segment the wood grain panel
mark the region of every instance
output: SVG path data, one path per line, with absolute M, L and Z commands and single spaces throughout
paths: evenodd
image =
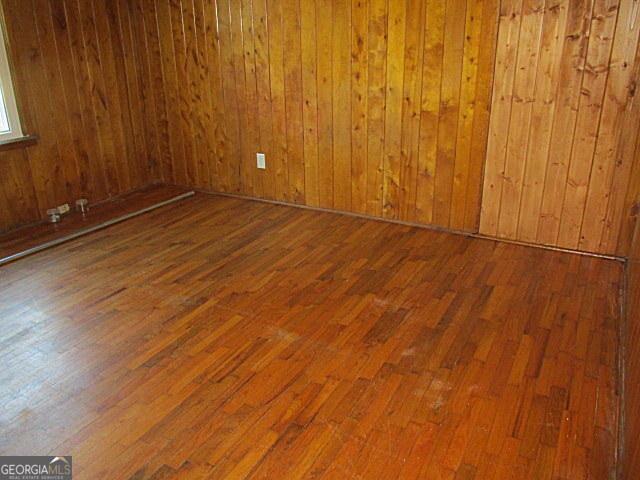
M 623 326 L 622 337 L 624 344 L 623 356 L 624 382 L 624 416 L 622 424 L 624 428 L 621 463 L 622 479 L 629 480 L 640 477 L 640 330 L 640 224 L 636 222 L 629 238 L 629 259 L 626 266 L 626 276 L 625 309 L 626 317 Z M 635 169 L 640 168 L 640 138 L 636 138 L 632 146 L 633 153 L 631 158 L 635 157 Z M 634 183 L 638 181 L 637 171 L 633 177 Z M 634 214 L 638 214 L 636 207 Z M 634 202 L 638 202 L 637 196 Z
M 638 193 L 638 181 L 634 181 L 633 152 L 638 130 L 639 109 L 633 101 L 638 74 L 637 69 L 640 22 L 634 21 L 635 0 L 549 0 L 542 2 L 507 0 L 503 2 L 498 38 L 496 69 L 480 226 L 480 233 L 499 237 L 601 253 L 626 255 L 635 222 L 634 203 Z
M 96 202 L 139 187 L 159 178 L 158 157 L 148 154 L 146 142 L 152 132 L 148 129 L 140 130 L 141 98 L 145 98 L 147 92 L 142 86 L 142 65 L 140 61 L 140 42 L 132 37 L 133 14 L 130 4 L 119 1 L 100 2 L 89 0 L 1 0 L 9 53 L 24 131 L 39 136 L 36 145 L 0 152 L 0 231 L 44 218 L 45 210 L 66 202 L 71 203 L 82 196 Z M 154 97 L 148 104 L 156 106 L 159 99 Z M 144 112 L 155 121 L 156 112 Z
M 165 98 L 180 106 L 180 113 L 157 120 L 155 131 L 170 136 L 158 150 L 177 149 L 172 171 L 163 169 L 164 180 L 217 190 L 474 231 L 478 226 L 480 188 L 488 122 L 498 4 L 490 0 L 198 0 L 193 10 L 193 0 L 158 0 L 147 3 L 143 21 L 148 25 L 156 9 L 159 47 L 146 46 L 147 56 L 159 50 L 163 62 L 149 62 L 154 94 L 158 75 L 153 69 L 163 68 Z M 204 121 L 202 132 L 217 132 L 215 148 L 197 149 L 201 134 L 194 127 Z M 211 187 L 200 181 L 192 156 L 209 164 Z M 208 55 L 200 55 L 199 38 L 206 38 L 206 49 L 215 41 L 220 66 Z M 266 171 L 256 170 L 255 153 L 266 152 Z M 206 95 L 217 97 L 224 108 L 213 108 Z M 185 12 L 180 17 L 167 19 L 167 11 Z M 170 134 L 183 128 L 180 141 Z M 191 36 L 197 39 L 197 48 L 191 47 Z M 147 35 L 146 42 L 154 42 L 154 35 Z M 198 30 L 209 25 L 205 36 Z M 169 52 L 175 51 L 175 67 Z M 183 155 L 181 141 L 187 145 Z

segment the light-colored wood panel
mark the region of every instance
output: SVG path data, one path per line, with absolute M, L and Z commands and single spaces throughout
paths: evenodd
M 631 22 L 632 13 L 638 3 L 633 0 L 621 0 L 618 19 L 619 26 L 616 30 L 611 57 L 609 73 L 603 104 L 591 178 L 588 188 L 584 219 L 581 229 L 579 245 L 586 250 L 608 250 L 615 249 L 615 245 L 600 245 L 604 230 L 608 212 L 615 207 L 613 203 L 617 201 L 624 201 L 624 193 L 628 184 L 628 167 L 631 162 L 617 163 L 617 154 L 621 136 L 627 135 L 627 129 L 631 127 L 625 124 L 627 105 L 631 99 L 630 86 L 633 82 L 632 75 L 640 31 L 640 21 Z M 622 184 L 614 181 L 619 171 L 625 172 L 622 176 Z M 614 188 L 624 191 L 620 194 L 614 192 Z
M 634 138 L 637 134 L 640 127 L 639 108 L 637 98 L 637 86 L 640 80 L 640 27 L 637 20 L 640 15 L 640 4 L 634 0 L 629 11 L 626 4 L 620 4 L 620 20 L 628 18 L 627 27 L 624 31 L 624 40 L 619 41 L 625 45 L 617 49 L 614 42 L 611 62 L 612 66 L 608 84 L 617 84 L 620 89 L 618 93 L 613 94 L 613 88 L 605 93 L 605 100 L 610 102 L 614 96 L 623 101 L 619 107 L 617 124 L 619 128 L 615 145 L 615 154 L 611 160 L 614 165 L 611 184 L 604 187 L 608 193 L 606 197 L 608 203 L 602 223 L 602 231 L 599 246 L 600 250 L 611 250 L 616 249 L 621 228 L 622 218 L 626 215 L 624 198 L 627 192 L 637 188 L 636 184 L 629 181 L 634 161 L 633 152 Z M 604 104 L 601 122 L 606 121 L 607 103 Z M 622 34 L 616 35 L 616 42 Z M 617 53 L 621 49 L 625 53 Z M 624 16 L 627 11 L 628 15 Z
M 523 0 L 522 17 L 519 36 L 512 101 L 510 123 L 514 127 L 509 129 L 508 133 L 504 173 L 502 181 L 502 191 L 500 211 L 498 221 L 498 230 L 501 236 L 513 237 L 516 232 L 525 166 L 527 147 L 530 136 L 532 109 L 536 80 L 537 65 L 539 57 L 541 34 L 544 9 L 544 2 L 539 0 Z
M 575 132 L 580 94 L 588 44 L 588 35 L 594 1 L 570 1 L 567 18 L 567 26 L 560 64 L 559 87 L 555 108 L 548 160 L 540 218 L 538 224 L 537 241 L 544 244 L 556 244 L 561 217 L 562 203 L 566 186 L 573 136 Z
M 522 2 L 518 0 L 506 0 L 501 3 L 495 66 L 495 75 L 492 106 L 492 111 L 490 119 L 489 132 L 480 225 L 480 231 L 485 234 L 495 236 L 499 234 L 498 229 L 504 175 L 512 106 L 512 102 L 521 18 Z
M 514 28 L 509 27 L 514 21 L 505 20 L 500 26 L 489 143 L 486 162 L 480 233 L 506 238 L 593 252 L 625 255 L 629 242 L 629 223 L 633 224 L 633 200 L 636 196 L 637 182 L 632 181 L 634 144 L 639 126 L 638 113 L 632 102 L 635 90 L 639 26 L 633 20 L 633 0 L 561 0 L 530 6 L 526 1 L 522 22 Z M 510 46 L 518 50 L 518 64 L 515 75 L 513 95 L 509 95 L 501 84 L 508 76 L 501 59 Z M 622 242 L 626 247 L 620 248 L 621 231 L 625 232 Z
M 540 44 L 541 51 L 537 67 L 535 92 L 533 102 L 526 161 L 519 212 L 517 238 L 530 242 L 536 241 L 544 188 L 553 122 L 554 108 L 559 87 L 560 61 L 568 11 L 567 0 L 552 0 L 545 3 L 542 33 Z M 492 161 L 490 156 L 486 162 Z
M 558 244 L 576 249 L 578 244 L 593 160 L 595 143 L 598 138 L 599 119 L 601 114 L 615 28 L 617 2 L 596 0 L 594 7 L 585 66 L 586 71 L 582 81 L 581 94 L 578 107 L 578 118 L 573 138 L 573 143 L 561 216 Z

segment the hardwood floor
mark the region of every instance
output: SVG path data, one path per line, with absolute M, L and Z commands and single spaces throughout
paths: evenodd
M 198 194 L 193 198 L 0 268 L 0 430 L 0 454 L 72 454 L 75 478 L 300 478 L 613 479 L 618 416 L 617 355 L 621 266 L 615 262 L 326 213 L 236 199 Z

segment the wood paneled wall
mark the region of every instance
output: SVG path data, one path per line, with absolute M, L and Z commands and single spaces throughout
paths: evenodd
M 144 23 L 149 60 L 148 84 L 151 91 L 147 121 L 158 146 L 157 152 L 164 180 L 211 189 L 468 230 L 477 230 L 483 159 L 485 154 L 498 8 L 498 0 L 131 0 Z M 256 170 L 256 152 L 266 152 L 267 170 Z
M 633 21 L 633 0 L 111 0 L 2 0 L 26 131 L 41 136 L 36 146 L 0 153 L 0 202 L 0 230 L 40 218 L 46 208 L 86 194 L 93 202 L 158 180 L 477 232 L 482 197 L 481 234 L 599 252 L 627 255 L 638 212 L 640 166 L 632 161 L 640 117 L 640 102 L 632 102 L 639 71 L 638 44 L 640 21 Z M 255 169 L 255 152 L 266 152 L 267 170 Z
M 140 22 L 134 21 L 128 0 L 1 0 L 16 90 L 20 105 L 24 132 L 39 136 L 36 145 L 0 152 L 0 231 L 43 218 L 46 209 L 85 196 L 94 202 L 147 184 L 159 176 L 154 164 L 155 158 L 148 155 L 149 144 L 142 120 L 145 115 L 143 102 L 148 96 L 139 71 L 144 65 L 137 49 L 145 35 Z
M 629 480 L 640 478 L 640 320 L 640 224 L 637 224 L 632 238 L 628 262 L 626 266 L 626 321 L 622 337 L 624 344 L 624 423 L 624 441 L 622 455 L 622 479 Z M 636 145 L 636 162 L 640 164 L 640 138 Z
M 640 102 L 633 100 L 638 78 L 638 41 L 640 22 L 635 11 L 637 0 L 503 0 L 500 16 L 494 87 L 480 230 L 483 234 L 594 252 L 627 254 L 636 215 L 633 207 L 638 195 L 638 172 L 633 172 L 633 154 L 640 117 Z

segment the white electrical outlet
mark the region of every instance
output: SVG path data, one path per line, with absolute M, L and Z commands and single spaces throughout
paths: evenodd
M 266 169 L 266 165 L 265 154 L 263 153 L 257 153 L 256 157 L 257 159 L 257 168 L 260 169 Z

